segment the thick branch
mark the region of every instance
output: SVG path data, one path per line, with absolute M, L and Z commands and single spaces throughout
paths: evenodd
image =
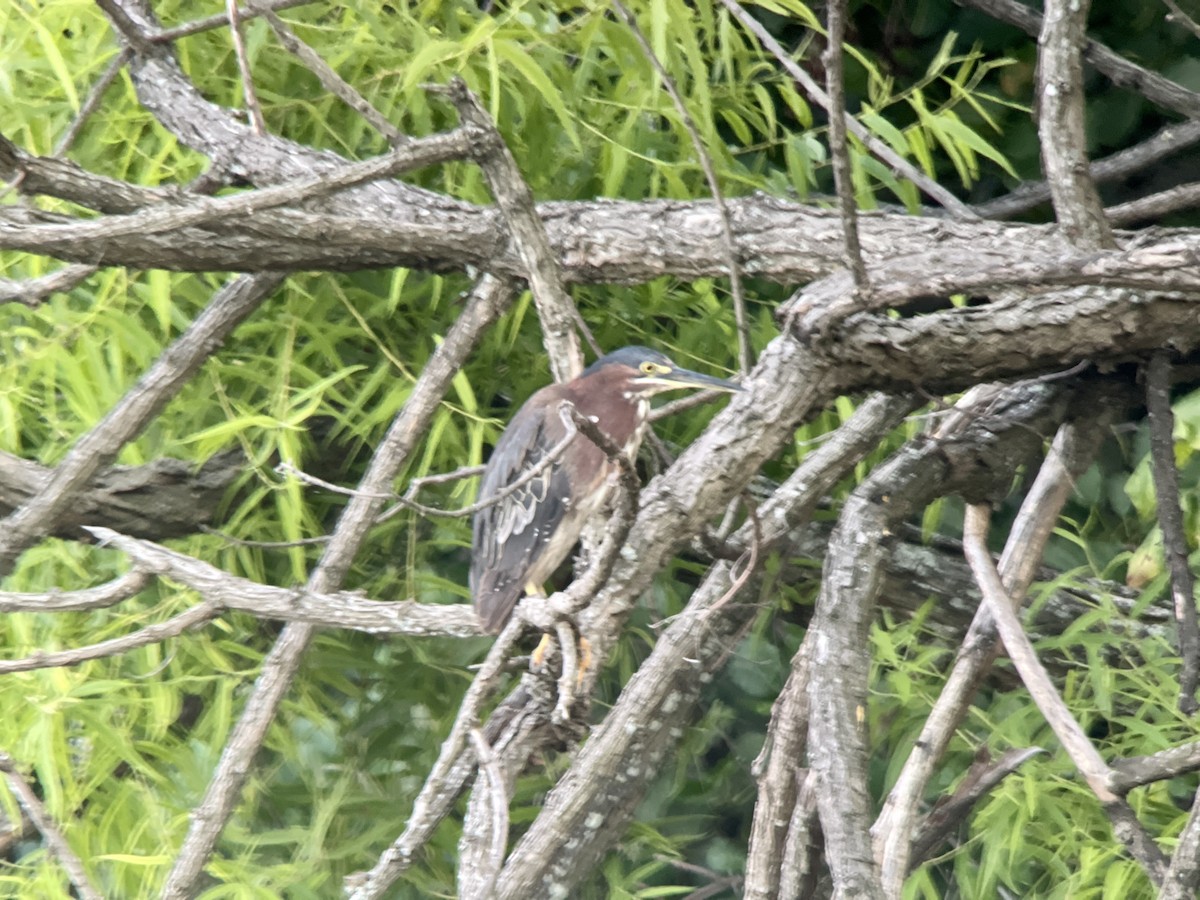
M 196 470 L 194 465 L 177 459 L 162 458 L 141 466 L 112 466 L 97 471 L 59 514 L 49 534 L 79 539 L 84 525 L 101 525 L 132 536 L 162 540 L 194 533 L 203 525 L 211 523 L 228 488 L 242 470 L 245 458 L 239 450 L 218 453 Z M 0 514 L 5 514 L 33 500 L 54 477 L 55 470 L 0 452 Z
M 1038 69 L 1037 118 L 1043 166 L 1058 221 L 1072 245 L 1087 251 L 1113 246 L 1113 237 L 1098 194 L 1088 172 L 1081 49 L 1086 39 L 1086 24 L 1091 0 L 1047 0 L 1039 42 Z

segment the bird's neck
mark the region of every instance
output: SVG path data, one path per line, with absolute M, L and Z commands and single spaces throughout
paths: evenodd
M 585 389 L 573 392 L 571 399 L 580 413 L 593 420 L 610 439 L 632 457 L 636 453 L 646 429 L 650 407 L 649 399 L 641 395 L 627 393 L 617 378 L 605 378 L 606 373 L 602 371 L 588 377 L 587 382 L 595 380 L 602 383 L 592 383 L 585 385 Z

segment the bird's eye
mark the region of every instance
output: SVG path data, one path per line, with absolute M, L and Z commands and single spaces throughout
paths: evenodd
M 641 371 L 646 374 L 655 374 L 657 368 L 653 362 L 646 361 L 642 363 L 640 367 Z

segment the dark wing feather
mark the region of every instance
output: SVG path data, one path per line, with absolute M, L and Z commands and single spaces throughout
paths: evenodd
M 473 527 L 473 550 L 470 580 L 476 610 L 488 632 L 500 632 L 525 589 L 530 570 L 541 556 L 568 509 L 570 486 L 561 459 L 505 498 L 475 513 Z M 521 408 L 499 440 L 485 470 L 477 499 L 485 502 L 516 481 L 546 457 L 566 432 L 553 402 L 534 402 L 541 399 L 536 395 Z

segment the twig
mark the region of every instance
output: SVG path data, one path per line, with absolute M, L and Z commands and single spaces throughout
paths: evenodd
M 1095 183 L 1111 181 L 1131 175 L 1200 141 L 1200 119 L 1169 124 L 1143 142 L 1099 160 L 1090 163 L 1089 172 Z M 1033 209 L 1049 200 L 1051 196 L 1047 182 L 1026 182 L 1004 196 L 974 207 L 981 217 L 991 219 L 1006 219 Z M 1120 210 L 1127 206 L 1135 206 L 1141 200 L 1106 209 L 1111 224 L 1120 225 L 1129 221 L 1128 216 Z
M 1037 656 L 1016 615 L 1011 597 L 1002 583 L 986 544 L 990 510 L 983 504 L 968 504 L 963 529 L 964 553 L 994 619 L 1005 648 L 1030 695 L 1074 764 L 1102 804 L 1113 825 L 1114 833 L 1143 868 L 1154 884 L 1162 886 L 1168 861 L 1137 820 L 1128 802 L 1113 791 L 1111 785 L 1113 774 L 1072 715 Z
M 747 550 L 733 568 L 731 584 L 725 594 L 704 611 L 702 618 L 706 618 L 712 615 L 739 593 L 756 570 L 762 538 L 761 525 L 756 508 L 748 501 L 748 497 L 743 495 L 743 500 L 752 529 Z
M 248 119 L 255 134 L 261 136 L 266 134 L 266 128 L 261 107 L 258 101 L 253 81 L 252 71 L 241 29 L 237 0 L 226 0 L 226 13 L 230 27 L 231 39 L 234 49 L 242 82 L 243 93 Z
M 277 207 L 310 200 L 366 182 L 389 177 L 417 168 L 462 158 L 471 150 L 473 136 L 469 130 L 461 129 L 414 141 L 369 160 L 352 163 L 332 171 L 286 183 L 221 197 L 198 197 L 183 204 L 160 205 L 129 214 L 104 216 L 94 219 L 55 226 L 57 234 L 63 239 L 82 241 L 97 238 L 111 239 L 119 237 L 167 232 L 208 224 L 234 217 L 248 216 Z
M 1168 351 L 1160 350 L 1152 355 L 1145 369 L 1145 380 L 1150 440 L 1151 469 L 1167 567 L 1170 573 L 1170 587 L 1177 626 L 1181 664 L 1179 708 L 1186 715 L 1194 715 L 1200 707 L 1196 695 L 1200 677 L 1200 627 L 1197 620 L 1194 577 L 1189 565 L 1189 555 L 1180 500 L 1179 478 L 1175 460 L 1174 437 L 1174 418 L 1170 401 L 1170 356 Z
M 1190 16 L 1173 0 L 1163 0 L 1171 11 L 1168 21 L 1175 21 L 1193 33 L 1196 37 L 1200 38 L 1200 24 Z
M 149 626 L 127 635 L 83 647 L 54 652 L 39 651 L 28 657 L 14 660 L 0 660 L 0 675 L 33 670 L 77 665 L 87 661 L 122 654 L 138 648 L 167 640 L 218 617 L 224 608 L 218 603 L 208 600 L 165 621 Z
M 128 47 L 121 49 L 109 63 L 102 75 L 91 88 L 87 97 L 65 133 L 60 138 L 54 148 L 52 155 L 59 158 L 70 149 L 86 122 L 98 107 L 104 94 L 132 55 Z
M 575 630 L 569 622 L 563 620 L 556 623 L 555 630 L 562 659 L 562 667 L 558 682 L 558 697 L 551 721 L 560 725 L 570 721 L 572 708 L 574 704 L 576 684 L 581 675 L 576 642 L 577 638 Z
M 923 819 L 913 841 L 913 858 L 924 861 L 966 818 L 976 803 L 984 797 L 999 783 L 1033 757 L 1047 751 L 1038 747 L 1009 749 L 998 760 L 992 761 L 985 747 L 981 757 L 970 768 L 952 794 L 940 798 L 933 808 Z
M 8 569 L 20 553 L 53 529 L 57 519 L 94 474 L 151 421 L 167 401 L 174 396 L 240 322 L 252 313 L 284 278 L 277 273 L 238 277 L 217 292 L 213 300 L 178 339 L 168 347 L 139 380 L 94 428 L 78 440 L 39 492 L 5 519 L 0 534 L 0 573 Z
M 262 15 L 267 21 L 282 45 L 302 62 L 318 79 L 324 88 L 357 112 L 395 147 L 407 142 L 409 138 L 397 128 L 348 82 L 344 79 L 314 50 L 296 35 L 294 31 L 271 9 L 261 0 L 251 0 L 249 7 L 257 15 Z
M 852 181 L 846 126 L 848 114 L 843 76 L 844 60 L 843 49 L 847 13 L 846 0 L 827 0 L 827 46 L 822 58 L 826 75 L 826 88 L 829 99 L 829 139 L 832 165 L 842 228 L 847 265 L 852 275 L 856 290 L 864 299 L 870 285 L 862 252 L 857 220 L 857 208 Z
M 314 634 L 313 625 L 289 624 L 266 659 L 240 719 L 235 726 L 201 804 L 192 811 L 190 829 L 164 887 L 161 900 L 187 900 L 194 892 L 195 884 L 207 862 L 226 823 L 268 729 L 297 670 L 304 651 Z M 417 445 L 450 382 L 477 341 L 512 299 L 510 283 L 486 275 L 475 287 L 465 309 L 431 357 L 372 460 L 360 486 L 367 495 L 384 492 Z M 317 594 L 338 588 L 377 513 L 381 500 L 354 496 L 340 518 L 322 560 L 309 578 L 308 588 Z
M 168 29 L 162 29 L 154 31 L 148 35 L 148 40 L 153 43 L 167 43 L 205 31 L 223 27 L 229 24 L 228 13 L 213 15 L 182 24 Z M 263 11 L 268 8 L 277 12 L 309 4 L 314 0 L 275 0 L 269 3 L 257 0 L 251 8 L 238 9 L 239 20 L 247 20 L 263 15 Z
M 65 293 L 98 271 L 98 266 L 73 262 L 47 275 L 20 281 L 0 278 L 0 302 L 17 302 L 34 309 L 55 293 Z
M 479 166 L 509 229 L 512 241 L 526 269 L 526 275 L 539 316 L 551 368 L 556 381 L 564 382 L 578 375 L 583 369 L 583 357 L 574 325 L 581 317 L 565 287 L 557 255 L 550 246 L 543 223 L 536 210 L 533 195 L 495 124 L 461 78 L 455 77 L 445 90 L 464 124 L 473 131 L 472 157 Z
M 1185 209 L 1190 209 L 1200 205 L 1200 182 L 1190 182 L 1144 197 L 1132 200 L 1106 209 L 1106 217 L 1114 226 L 1125 226 L 1138 221 L 1158 219 L 1170 213 Z
M 720 0 L 726 7 L 763 45 L 801 86 L 807 95 L 831 116 L 844 115 L 847 129 L 862 141 L 865 146 L 897 174 L 909 180 L 928 196 L 936 201 L 956 218 L 970 220 L 978 218 L 975 212 L 950 192 L 926 176 L 842 109 L 835 108 L 829 97 L 808 73 L 795 63 L 776 39 L 735 0 Z
M 749 372 L 753 363 L 740 263 L 728 208 L 711 157 L 677 86 L 638 25 L 635 16 L 621 0 L 610 0 L 638 43 L 643 54 L 656 71 L 673 103 L 692 144 L 707 181 L 711 195 L 717 208 L 722 230 L 723 249 L 729 271 L 730 287 L 734 308 L 739 350 L 739 367 L 743 375 Z
M 82 900 L 104 900 L 103 896 L 92 883 L 81 860 L 71 848 L 62 832 L 51 817 L 34 790 L 19 772 L 16 762 L 8 753 L 0 751 L 0 771 L 6 776 L 10 789 L 29 818 L 43 837 L 51 853 L 57 858 Z
M 1091 0 L 1046 0 L 1046 11 L 1038 41 L 1038 91 L 1037 123 L 1042 161 L 1057 220 L 1071 243 L 1082 251 L 1115 247 L 1115 242 L 1095 185 L 1088 173 L 1081 49 L 1086 39 L 1086 24 Z
M 134 570 L 107 583 L 96 587 L 74 591 L 63 591 L 55 590 L 45 593 L 30 593 L 0 592 L 0 613 L 23 612 L 53 612 L 76 611 L 111 607 L 135 595 L 145 588 L 150 580 L 149 574 L 141 570 Z
M 479 896 L 485 898 L 491 896 L 503 865 L 507 844 L 509 824 L 507 791 L 505 778 L 495 754 L 479 728 L 473 728 L 468 735 L 481 773 L 486 777 L 492 816 L 492 841 L 490 867 Z

